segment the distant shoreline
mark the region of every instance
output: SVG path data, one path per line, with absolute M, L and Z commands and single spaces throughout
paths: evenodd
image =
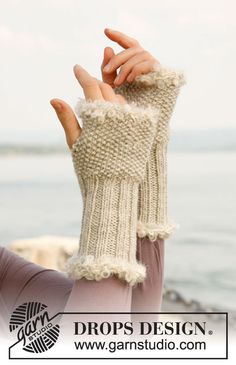
M 69 149 L 65 146 L 59 145 L 0 145 L 0 157 L 3 156 L 33 155 L 58 155 L 62 154 L 64 155 L 69 153 Z M 222 149 L 215 147 L 202 147 L 202 148 L 194 146 L 191 148 L 186 146 L 178 147 L 174 146 L 170 146 L 168 153 L 231 153 L 236 152 L 236 145 L 234 146 L 227 146 Z
M 168 147 L 169 152 L 231 152 L 236 151 L 236 129 L 230 129 L 226 130 L 222 129 L 202 130 L 180 130 L 170 129 L 170 139 Z M 56 133 L 51 131 L 37 132 L 29 131 L 26 133 L 14 131 L 10 133 L 3 133 L 0 137 L 0 155 L 15 154 L 41 154 L 64 153 L 69 152 L 63 135 L 57 131 Z

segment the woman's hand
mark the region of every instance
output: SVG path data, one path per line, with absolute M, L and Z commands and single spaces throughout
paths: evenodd
M 134 80 L 136 76 L 150 72 L 156 70 L 160 62 L 152 56 L 149 52 L 142 48 L 138 41 L 128 36 L 123 33 L 111 29 L 105 28 L 104 32 L 107 37 L 111 40 L 117 43 L 125 49 L 116 55 L 111 47 L 106 47 L 104 50 L 104 57 L 101 66 L 102 77 L 103 81 L 113 87 L 119 86 L 126 81 L 130 83 Z M 117 69 L 120 67 L 119 73 L 117 75 Z
M 74 68 L 74 73 L 77 79 L 83 90 L 84 94 L 86 100 L 104 100 L 113 102 L 118 103 L 125 104 L 126 100 L 121 95 L 115 94 L 111 86 L 108 84 L 97 79 L 93 77 L 84 69 L 81 66 L 77 65 Z M 82 130 L 72 109 L 65 101 L 58 99 L 52 99 L 50 102 L 57 114 L 57 116 L 62 125 L 64 129 L 68 146 L 71 147 L 75 141 L 80 135 Z

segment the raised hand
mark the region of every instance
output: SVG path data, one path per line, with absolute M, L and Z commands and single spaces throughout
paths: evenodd
M 161 63 L 155 58 L 146 50 L 142 47 L 136 39 L 132 38 L 121 32 L 111 29 L 105 28 L 104 32 L 107 37 L 121 46 L 125 49 L 117 54 L 116 55 L 112 47 L 106 47 L 104 50 L 104 57 L 101 66 L 102 77 L 103 81 L 113 87 L 121 85 L 125 81 L 132 83 L 136 76 L 150 72 L 156 70 Z M 116 71 L 120 68 L 119 72 Z
M 106 47 L 104 51 L 104 58 L 101 67 L 103 81 L 108 83 L 112 86 L 114 91 L 124 96 L 128 103 L 135 101 L 137 105 L 145 108 L 150 107 L 160 111 L 156 121 L 157 128 L 155 138 L 147 165 L 147 172 L 144 179 L 141 183 L 139 189 L 138 220 L 137 233 L 140 238 L 147 236 L 154 241 L 158 238 L 168 238 L 174 230 L 176 226 L 168 216 L 167 201 L 167 149 L 170 133 L 170 121 L 181 86 L 185 83 L 185 78 L 183 73 L 163 65 L 141 46 L 138 41 L 118 31 L 106 29 L 105 33 L 108 38 L 124 48 L 121 52 L 116 55 L 111 47 Z
M 86 100 L 103 100 L 110 101 L 116 103 L 125 104 L 126 102 L 125 98 L 120 95 L 115 94 L 111 86 L 108 84 L 99 80 L 92 76 L 83 68 L 79 65 L 74 66 L 74 74 L 83 90 L 84 95 Z M 54 98 L 50 102 L 57 114 L 58 119 L 61 123 L 65 133 L 68 146 L 71 147 L 75 141 L 80 135 L 82 129 L 79 124 L 72 108 L 63 100 Z

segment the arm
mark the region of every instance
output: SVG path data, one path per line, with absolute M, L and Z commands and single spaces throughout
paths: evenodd
M 124 84 L 115 88 L 115 92 L 125 96 L 129 102 L 136 100 L 137 104 L 145 107 L 150 106 L 160 109 L 160 114 L 158 119 L 158 123 L 155 140 L 147 167 L 145 179 L 140 186 L 139 193 L 139 210 L 138 233 L 140 237 L 148 236 L 152 239 L 169 237 L 175 228 L 175 224 L 169 220 L 167 208 L 167 152 L 169 139 L 170 125 L 171 118 L 181 86 L 183 85 L 185 81 L 183 73 L 175 71 L 161 65 L 158 71 L 152 71 L 144 75 L 138 75 L 132 83 L 125 82 Z
M 141 184 L 139 190 L 139 210 L 138 235 L 141 237 L 148 235 L 150 239 L 154 240 L 158 237 L 163 238 L 167 238 L 173 231 L 176 225 L 169 220 L 167 209 L 167 150 L 169 138 L 169 126 L 171 118 L 181 86 L 185 83 L 185 78 L 183 72 L 177 71 L 161 65 L 150 53 L 144 50 L 137 41 L 127 36 L 120 32 L 106 30 L 105 33 L 110 39 L 118 43 L 126 49 L 116 55 L 110 47 L 105 49 L 103 62 L 101 67 L 102 69 L 103 79 L 108 81 L 113 86 L 115 93 L 122 95 L 130 102 L 134 101 L 139 105 L 145 107 L 150 106 L 160 111 L 154 144 L 152 148 L 151 153 L 146 169 L 145 179 Z M 119 74 L 117 76 L 117 70 L 120 66 Z M 109 71 L 105 68 L 109 64 Z
M 93 90 L 98 84 L 92 77 L 89 89 L 92 94 L 88 95 L 86 100 L 80 100 L 77 105 L 76 110 L 83 123 L 83 130 L 70 147 L 75 171 L 80 185 L 84 203 L 84 207 L 78 253 L 67 262 L 67 271 L 70 277 L 77 279 L 85 278 L 89 280 L 100 280 L 114 275 L 132 285 L 144 280 L 146 273 L 145 266 L 136 261 L 136 241 L 137 219 L 138 187 L 144 176 L 146 163 L 149 157 L 155 134 L 156 122 L 158 111 L 151 108 L 142 108 L 133 103 L 117 102 L 116 95 L 111 88 L 113 101 L 94 97 Z M 80 69 L 77 74 L 80 82 L 84 72 Z

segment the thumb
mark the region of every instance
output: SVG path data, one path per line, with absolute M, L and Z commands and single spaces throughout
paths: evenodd
M 61 123 L 65 133 L 68 146 L 71 148 L 76 139 L 80 136 L 82 130 L 71 107 L 64 101 L 59 99 L 52 99 L 50 102 L 52 106 L 56 112 L 58 118 Z
M 102 76 L 103 81 L 113 87 L 114 87 L 114 81 L 117 75 L 117 74 L 116 70 L 111 73 L 104 72 L 103 70 L 106 65 L 115 54 L 114 50 L 110 47 L 106 47 L 104 50 L 104 54 L 103 59 L 101 66 L 101 70 Z

